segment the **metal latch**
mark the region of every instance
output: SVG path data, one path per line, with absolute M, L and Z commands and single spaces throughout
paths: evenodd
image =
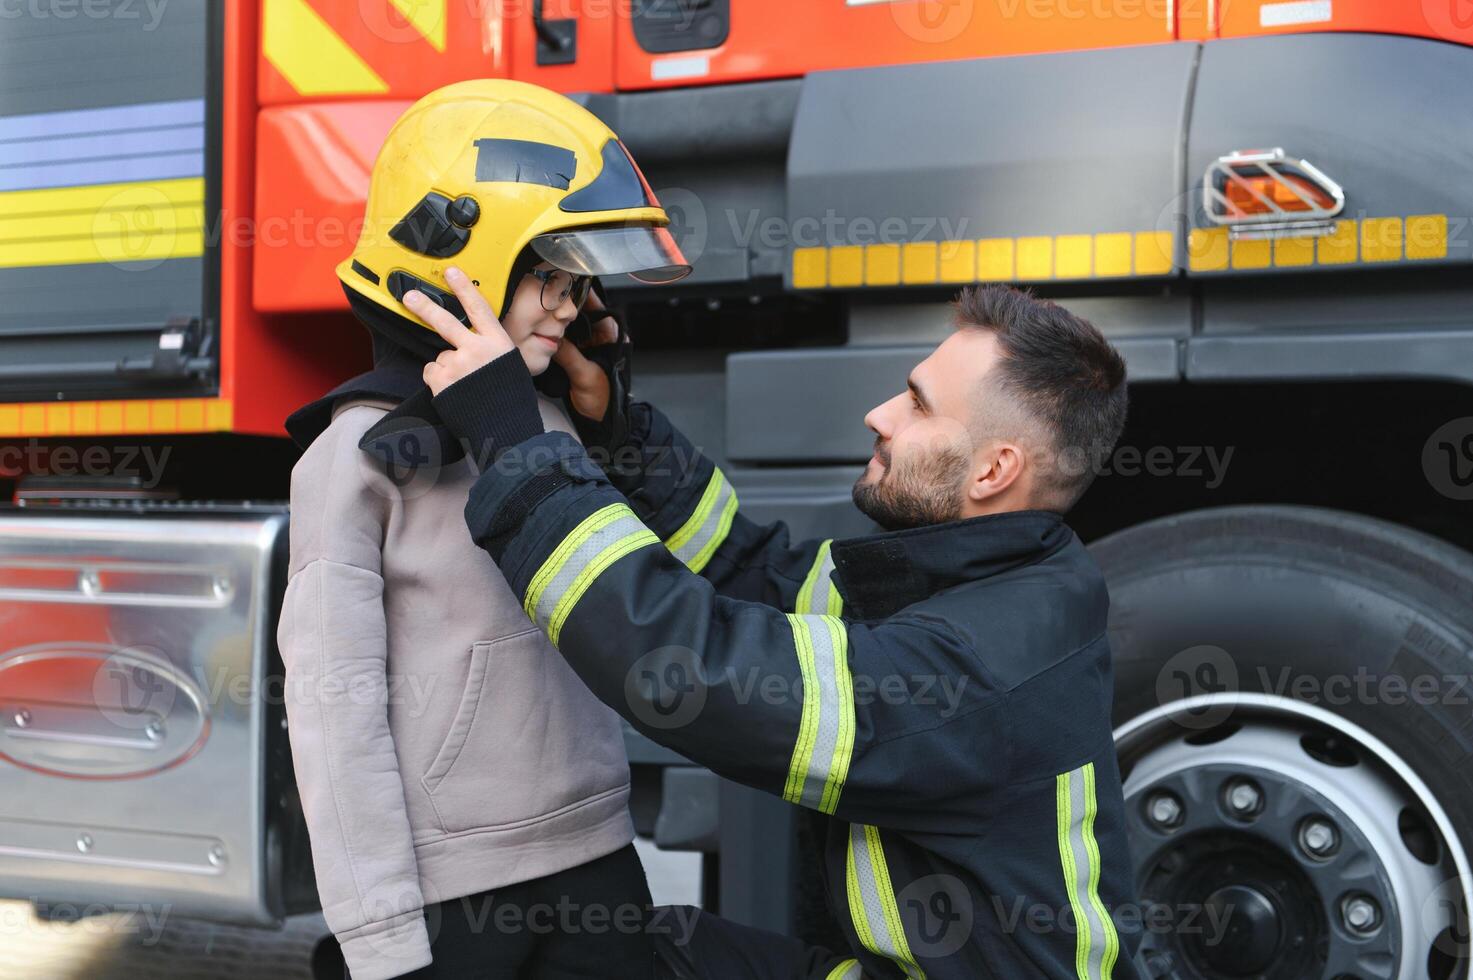
M 1341 186 L 1308 161 L 1288 156 L 1281 147 L 1264 150 L 1239 150 L 1220 157 L 1208 165 L 1203 180 L 1203 204 L 1208 220 L 1229 228 L 1232 239 L 1256 239 L 1298 236 L 1314 237 L 1329 234 L 1336 224 L 1332 219 L 1344 209 L 1345 195 Z
M 118 362 L 117 371 L 124 376 L 154 378 L 180 378 L 209 373 L 213 363 L 210 354 L 211 338 L 201 328 L 201 320 L 197 317 L 179 316 L 168 320 L 159 336 L 156 349 L 150 358 L 125 358 Z
M 536 61 L 537 65 L 561 65 L 575 62 L 577 55 L 577 20 L 570 18 L 549 20 L 543 14 L 543 0 L 533 0 L 532 9 L 533 28 L 537 36 Z

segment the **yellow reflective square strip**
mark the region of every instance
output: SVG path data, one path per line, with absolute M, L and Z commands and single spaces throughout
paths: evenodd
M 571 555 L 600 528 L 620 518 L 626 513 L 631 513 L 626 504 L 616 503 L 601 508 L 586 518 L 568 534 L 542 565 L 529 584 L 523 605 L 529 618 L 535 620 L 535 612 L 542 594 Z
M 850 958 L 841 962 L 833 968 L 827 976 L 825 980 L 862 980 L 862 973 L 857 959 Z
M 811 765 L 813 752 L 817 741 L 820 719 L 820 699 L 817 695 L 819 686 L 814 652 L 807 622 L 799 615 L 787 614 L 793 636 L 804 692 L 800 725 L 783 794 L 784 800 L 796 804 L 801 802 L 805 779 Z

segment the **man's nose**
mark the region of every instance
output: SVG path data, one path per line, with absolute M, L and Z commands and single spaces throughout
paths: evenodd
M 871 409 L 864 418 L 864 424 L 882 438 L 889 438 L 892 433 L 893 427 L 890 409 L 901 396 L 898 395 Z

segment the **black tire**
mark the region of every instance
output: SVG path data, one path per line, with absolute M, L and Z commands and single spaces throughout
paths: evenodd
M 1244 691 L 1285 695 L 1325 707 L 1379 737 L 1422 778 L 1457 829 L 1465 853 L 1473 852 L 1473 639 L 1473 555 L 1425 534 L 1359 515 L 1307 507 L 1259 506 L 1205 510 L 1157 520 L 1110 535 L 1090 547 L 1106 576 L 1111 594 L 1110 634 L 1116 674 L 1116 725 L 1184 695 L 1206 693 L 1216 684 Z M 1211 666 L 1204 674 L 1191 669 L 1195 661 Z

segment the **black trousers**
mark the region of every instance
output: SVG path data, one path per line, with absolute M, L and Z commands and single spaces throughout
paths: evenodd
M 662 906 L 653 910 L 648 927 L 656 950 L 655 980 L 826 980 L 848 957 L 782 934 L 743 925 L 688 906 Z
M 632 844 L 605 857 L 553 875 L 432 905 L 425 910 L 433 957 L 433 964 L 402 976 L 408 980 L 652 980 L 654 951 L 646 925 L 652 901 L 642 865 Z

